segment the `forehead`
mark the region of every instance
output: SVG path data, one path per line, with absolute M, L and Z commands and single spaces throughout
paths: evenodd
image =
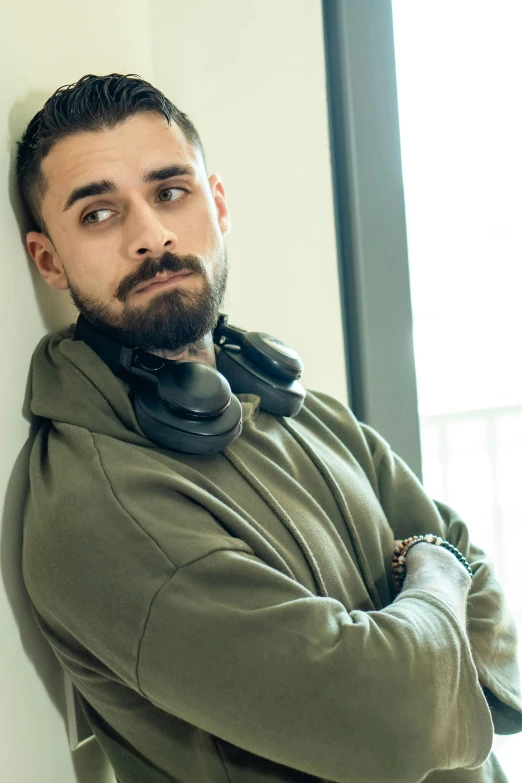
M 192 165 L 200 176 L 203 165 L 201 153 L 187 142 L 182 131 L 173 120 L 169 126 L 165 117 L 151 112 L 142 112 L 129 118 L 110 129 L 84 132 L 59 140 L 42 163 L 42 170 L 49 186 L 45 199 L 49 205 L 57 206 L 73 188 L 98 179 L 111 179 L 116 181 L 121 188 L 136 186 L 141 180 L 142 171 L 175 163 Z

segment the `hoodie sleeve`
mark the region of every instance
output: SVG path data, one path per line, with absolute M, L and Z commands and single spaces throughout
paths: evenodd
M 380 502 L 396 538 L 401 539 L 417 534 L 435 532 L 445 538 L 462 552 L 472 567 L 473 579 L 468 599 L 467 630 L 480 681 L 490 708 L 496 734 L 512 734 L 522 731 L 522 705 L 518 665 L 517 630 L 508 608 L 502 588 L 495 576 L 491 560 L 484 551 L 471 542 L 468 528 L 456 512 L 446 504 L 429 498 L 419 480 L 403 460 L 392 451 L 388 443 L 374 430 L 366 424 L 360 424 L 374 460 Z
M 337 599 L 314 596 L 308 589 L 247 552 L 220 550 L 206 555 L 182 567 L 162 586 L 153 600 L 138 653 L 137 673 L 139 690 L 156 706 L 240 748 L 319 778 L 341 783 L 419 783 L 432 769 L 474 769 L 484 762 L 491 749 L 493 731 L 488 707 L 478 683 L 467 637 L 452 612 L 425 591 L 408 591 L 383 611 L 348 611 Z

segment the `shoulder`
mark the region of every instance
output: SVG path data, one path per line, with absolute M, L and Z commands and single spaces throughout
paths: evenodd
M 227 535 L 205 504 L 206 492 L 198 486 L 196 472 L 160 452 L 70 425 L 61 425 L 40 430 L 31 452 L 29 495 L 24 522 L 24 559 L 27 575 L 32 575 L 56 596 L 73 580 L 76 589 L 87 588 L 96 576 L 112 579 L 120 571 L 154 585 L 153 574 L 157 573 L 160 580 L 195 559 L 217 549 L 248 548 Z M 50 572 L 57 575 L 52 584 L 45 578 Z
M 337 398 L 323 391 L 315 390 L 308 390 L 303 408 L 305 412 L 302 418 L 307 418 L 310 425 L 315 420 L 315 426 L 321 426 L 332 432 L 356 458 L 364 466 L 375 468 L 390 447 L 384 438 L 375 430 L 365 423 L 358 420 L 351 409 Z
M 159 560 L 172 573 L 172 565 L 141 527 L 138 520 L 133 519 L 114 492 L 108 467 L 112 458 L 116 465 L 125 456 L 121 449 L 118 460 L 114 451 L 107 455 L 94 434 L 83 428 L 66 424 L 42 426 L 35 438 L 30 455 L 28 495 L 24 515 L 24 541 L 23 545 L 24 575 L 38 588 L 57 598 L 61 592 L 74 592 L 90 584 L 97 574 L 112 571 L 120 557 L 128 557 L 130 552 L 139 553 L 144 563 L 148 558 Z

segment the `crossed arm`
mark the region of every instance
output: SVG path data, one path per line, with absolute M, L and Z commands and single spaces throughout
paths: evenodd
M 516 626 L 508 608 L 503 590 L 494 573 L 492 561 L 484 551 L 472 543 L 467 526 L 454 509 L 443 502 L 429 498 L 419 480 L 402 459 L 386 445 L 376 466 L 381 504 L 394 533 L 394 538 L 401 539 L 417 534 L 436 532 L 458 548 L 469 562 L 473 572 L 473 581 L 468 595 L 467 616 L 467 631 L 480 683 L 491 711 L 495 734 L 510 734 L 522 731 L 522 703 L 518 662 L 518 643 Z M 383 441 L 370 427 L 362 425 L 367 439 Z

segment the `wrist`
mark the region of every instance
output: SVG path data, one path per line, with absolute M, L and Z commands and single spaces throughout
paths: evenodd
M 421 544 L 432 545 L 448 550 L 461 564 L 467 572 L 471 581 L 473 576 L 471 568 L 469 564 L 461 552 L 449 542 L 433 534 L 427 534 L 425 535 L 416 535 L 400 541 L 394 550 L 392 561 L 392 573 L 397 593 L 399 593 L 403 587 L 405 581 L 407 569 L 407 556 L 410 551 Z M 464 576 L 464 569 L 459 570 Z M 428 547 L 421 547 L 425 549 Z

